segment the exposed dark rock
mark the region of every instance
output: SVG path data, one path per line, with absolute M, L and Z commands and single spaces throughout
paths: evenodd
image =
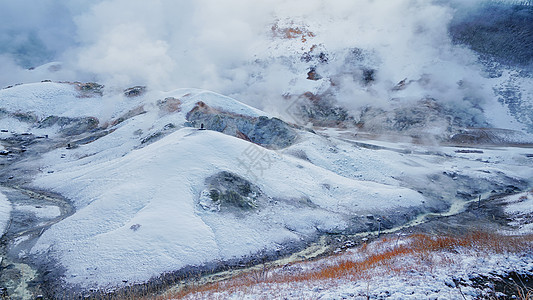
M 505 81 L 496 88 L 494 90 L 497 95 L 499 102 L 508 108 L 510 114 L 514 117 L 526 127 L 524 129 L 530 133 L 533 133 L 533 112 L 530 101 L 527 100 L 527 95 L 519 83 L 524 80 L 530 80 L 527 78 L 533 78 L 533 74 L 527 74 L 527 72 L 513 72 Z M 504 67 L 500 67 L 496 70 L 504 70 Z M 533 70 L 533 64 L 531 64 L 532 68 Z
M 206 183 L 207 189 L 203 191 L 200 197 L 199 203 L 205 210 L 216 211 L 228 211 L 232 212 L 236 210 L 241 211 L 246 211 L 258 208 L 258 200 L 264 195 L 259 188 L 250 182 L 243 178 L 227 171 L 223 171 L 212 176 L 206 179 Z
M 146 86 L 137 86 L 129 88 L 125 90 L 124 91 L 124 95 L 127 97 L 137 97 L 143 95 L 146 91 Z
M 327 52 L 324 46 L 322 45 L 313 45 L 310 49 L 310 50 L 304 53 L 299 59 L 303 62 L 308 62 L 306 63 L 312 62 L 318 64 L 324 64 L 328 63 L 329 59 Z
M 316 71 L 316 68 L 311 68 L 309 72 L 307 74 L 307 78 L 305 79 L 316 81 L 322 79 L 322 75 L 321 77 Z
M 113 132 L 115 130 L 105 130 L 103 131 L 98 131 L 95 133 L 89 136 L 75 141 L 71 143 L 74 145 L 83 145 L 91 143 Z
M 67 117 L 49 116 L 43 120 L 38 123 L 38 128 L 45 128 L 50 127 L 56 125 L 60 127 L 59 132 L 66 136 L 70 136 L 77 135 L 91 131 L 92 131 L 98 128 L 99 122 L 97 118 L 93 117 L 71 118 Z
M 181 111 L 181 100 L 173 97 L 168 97 L 163 100 L 159 100 L 157 101 L 157 105 L 163 114 L 172 113 Z
M 420 139 L 430 138 L 437 141 L 457 143 L 460 139 L 469 140 L 466 128 L 484 127 L 488 127 L 481 110 L 471 106 L 468 100 L 456 103 L 444 104 L 431 98 L 427 98 L 413 103 L 404 103 L 392 100 L 388 109 L 384 109 L 373 107 L 367 107 L 361 110 L 356 126 L 365 132 L 379 134 L 391 134 L 400 133 L 405 136 L 409 136 L 413 138 Z M 471 140 L 481 140 L 481 138 L 473 136 Z M 494 141 L 501 141 L 501 139 L 493 138 Z M 491 140 L 485 139 L 488 143 Z M 460 109 L 464 106 L 464 110 Z M 468 114 L 465 110 L 469 110 Z
M 520 135 L 520 133 L 510 130 L 499 129 L 489 128 L 466 128 L 461 130 L 452 136 L 451 135 L 450 141 L 454 143 L 461 144 L 469 145 L 490 144 L 503 144 L 507 143 L 513 140 L 514 135 Z
M 462 149 L 461 150 L 457 150 L 455 151 L 456 153 L 467 154 L 480 154 L 484 153 L 483 151 L 479 150 Z
M 150 144 L 154 142 L 159 140 L 170 133 L 174 132 L 176 130 L 176 126 L 171 123 L 167 123 L 161 130 L 147 136 L 146 138 L 142 139 L 141 144 Z
M 463 281 L 454 280 L 455 285 L 468 286 L 473 287 L 483 291 L 482 295 L 484 299 L 530 299 L 530 295 L 533 290 L 533 274 L 521 274 L 513 271 L 508 274 L 501 274 L 493 273 L 489 276 L 483 276 L 477 275 L 471 278 L 471 284 L 468 284 Z
M 353 118 L 348 114 L 347 110 L 339 106 L 335 105 L 332 95 L 327 93 L 320 95 L 316 95 L 310 92 L 306 92 L 296 100 L 299 105 L 297 112 L 295 114 L 305 123 L 309 122 L 316 126 L 340 127 L 344 127 L 346 122 L 353 123 Z
M 202 102 L 198 102 L 196 106 L 187 115 L 187 120 L 195 127 L 199 127 L 202 123 L 206 129 L 220 132 L 259 144 L 263 146 L 275 148 L 284 148 L 293 144 L 297 137 L 296 131 L 283 121 L 276 118 L 269 118 L 264 116 L 258 117 L 252 117 L 219 111 L 208 106 Z
M 119 124 L 125 121 L 126 120 L 139 115 L 146 113 L 144 106 L 139 106 L 127 112 L 123 115 L 120 117 L 116 119 L 111 122 L 111 126 L 114 126 Z
M 260 116 L 257 120 L 252 130 L 248 132 L 247 136 L 249 137 L 251 141 L 264 145 L 276 146 L 280 148 L 284 148 L 289 146 L 295 141 L 296 137 L 296 133 L 288 125 L 288 124 L 281 120 L 276 118 L 269 118 L 264 116 Z
M 78 83 L 75 83 L 77 88 L 80 92 L 80 93 L 79 97 L 83 98 L 87 98 L 97 96 L 102 97 L 103 93 L 104 86 L 94 82 L 82 83 L 76 82 Z
M 377 72 L 373 69 L 363 69 L 362 80 L 365 85 L 367 85 L 375 81 L 375 72 Z
M 22 122 L 29 123 L 31 124 L 36 123 L 39 121 L 39 117 L 33 113 L 31 112 L 13 112 L 15 113 L 11 113 L 10 116 Z
M 407 82 L 407 77 L 396 84 L 392 89 L 392 91 L 397 91 L 404 90 L 412 81 Z

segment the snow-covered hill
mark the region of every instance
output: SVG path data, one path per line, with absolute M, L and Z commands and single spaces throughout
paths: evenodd
M 424 200 L 423 196 L 410 190 L 373 183 L 364 183 L 345 178 L 295 158 L 281 156 L 277 153 L 219 133 L 194 129 L 182 129 L 155 143 L 117 159 L 106 162 L 76 167 L 37 179 L 35 183 L 61 193 L 74 201 L 78 211 L 71 217 L 54 226 L 41 237 L 33 250 L 38 253 L 49 251 L 66 265 L 68 282 L 89 285 L 94 282 L 102 285 L 120 283 L 124 280 L 140 282 L 162 273 L 177 270 L 188 265 L 196 265 L 254 254 L 264 249 L 274 250 L 294 241 L 299 242 L 317 231 L 334 232 L 346 230 L 352 216 L 361 211 L 385 214 L 405 212 L 421 205 Z M 237 200 L 221 197 L 218 204 L 210 194 L 208 177 L 219 176 L 223 171 L 228 182 L 241 180 L 254 191 L 237 196 L 245 198 Z M 246 159 L 246 152 L 259 149 L 265 170 L 257 169 L 257 176 L 248 171 L 254 166 L 241 165 L 240 161 Z M 246 201 L 251 207 L 242 207 L 236 203 L 224 201 Z M 222 206 L 219 212 L 215 205 Z
M 372 0 L 327 2 L 322 0 L 274 1 L 158 1 L 154 3 L 119 0 L 71 3 L 49 0 L 36 5 L 6 3 L 0 11 L 0 36 L 0 97 L 0 240 L 1 267 L 13 271 L 0 273 L 0 282 L 10 286 L 5 290 L 24 298 L 22 292 L 43 285 L 55 292 L 65 287 L 85 289 L 147 282 L 166 273 L 182 273 L 245 265 L 261 256 L 272 259 L 300 251 L 322 236 L 389 232 L 422 224 L 434 217 L 456 215 L 472 202 L 530 190 L 533 178 L 533 144 L 532 7 L 530 1 L 476 1 Z M 525 233 L 530 227 L 529 201 L 508 200 L 506 214 L 516 216 Z M 53 16 L 34 19 L 31 15 Z
M 146 282 L 155 276 L 192 267 L 208 268 L 223 262 L 229 263 L 243 261 L 262 252 L 274 256 L 294 252 L 325 233 L 342 234 L 398 228 L 425 213 L 460 209 L 461 205 L 481 194 L 510 192 L 527 188 L 533 173 L 527 148 L 475 148 L 464 151 L 436 145 L 414 145 L 408 142 L 396 143 L 358 138 L 353 130 L 315 128 L 315 131 L 289 124 L 235 100 L 215 93 L 193 89 L 182 89 L 169 92 L 150 91 L 142 87 L 119 92 L 107 91 L 100 93 L 100 85 L 94 84 L 45 82 L 0 90 L 0 96 L 5 106 L 0 124 L 4 129 L 2 142 L 10 152 L 3 175 L 7 184 L 29 184 L 33 189 L 57 192 L 72 201 L 74 212 L 40 233 L 28 249 L 23 250 L 42 270 L 58 263 L 65 271 L 51 274 L 60 275 L 65 284 L 85 288 Z

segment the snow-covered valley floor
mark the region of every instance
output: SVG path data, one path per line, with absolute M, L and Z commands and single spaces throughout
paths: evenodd
M 533 243 L 533 235 L 516 237 L 478 232 L 472 232 L 462 235 L 436 236 L 421 234 L 402 236 L 389 236 L 336 255 L 309 262 L 295 263 L 272 269 L 266 265 L 228 280 L 201 286 L 191 286 L 162 298 L 185 299 L 438 299 L 530 299 L 533 295 L 533 254 L 531 250 Z
M 156 299 L 533 299 L 533 234 L 529 228 L 532 224 L 533 191 L 500 198 L 495 198 L 479 206 L 475 202 L 464 212 L 452 217 L 442 217 L 418 227 L 406 229 L 379 238 L 365 239 L 354 239 L 343 243 L 343 247 L 324 257 L 279 265 L 264 263 L 237 273 L 228 279 L 220 280 L 203 280 L 193 279 L 176 287 Z M 502 206 L 499 213 L 492 210 L 493 206 Z M 487 221 L 495 226 L 487 231 Z M 456 224 L 458 219 L 462 224 Z

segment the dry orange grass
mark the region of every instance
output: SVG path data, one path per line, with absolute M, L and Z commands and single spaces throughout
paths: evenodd
M 298 270 L 289 272 L 285 271 L 286 267 L 269 270 L 252 271 L 225 281 L 198 286 L 192 285 L 170 296 L 159 298 L 164 299 L 198 298 L 198 296 L 208 298 L 215 297 L 218 292 L 237 293 L 245 293 L 262 284 L 284 284 L 289 285 L 297 283 L 320 282 L 327 285 L 334 284 L 337 279 L 353 280 L 367 279 L 377 276 L 397 274 L 411 270 L 426 271 L 433 271 L 434 266 L 454 264 L 453 257 L 446 255 L 465 251 L 473 252 L 477 255 L 487 255 L 493 253 L 523 253 L 532 251 L 533 235 L 523 236 L 508 236 L 484 232 L 474 232 L 459 236 L 432 236 L 424 234 L 414 234 L 403 239 L 400 244 L 398 239 L 384 238 L 370 244 L 365 244 L 353 252 L 337 254 L 328 258 L 311 262 L 292 263 L 287 269 Z M 262 272 L 260 277 L 257 272 Z

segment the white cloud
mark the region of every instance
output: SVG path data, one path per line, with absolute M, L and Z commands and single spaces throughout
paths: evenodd
M 309 64 L 300 62 L 300 55 L 316 43 L 331 52 L 329 64 L 319 69 L 326 74 L 344 73 L 346 49 L 357 47 L 373 53 L 375 60 L 372 67 L 377 68 L 375 85 L 371 88 L 361 88 L 356 81 L 343 77 L 338 100 L 346 105 L 357 106 L 388 101 L 390 87 L 405 78 L 417 80 L 429 73 L 438 85 L 411 86 L 407 98 L 417 99 L 429 95 L 446 101 L 463 97 L 456 83 L 464 79 L 474 81 L 479 77 L 477 69 L 470 66 L 474 60 L 473 55 L 452 45 L 447 32 L 447 25 L 455 12 L 448 2 L 417 0 L 341 0 L 337 1 L 313 0 L 296 0 L 292 1 L 270 0 L 251 1 L 243 0 L 165 0 L 143 1 L 139 0 L 73 1 L 48 0 L 40 1 L 23 0 L 6 4 L 0 15 L 4 21 L 0 27 L 0 40 L 20 47 L 0 48 L 0 52 L 19 55 L 19 60 L 33 61 L 59 60 L 64 62 L 62 74 L 44 74 L 42 79 L 58 78 L 64 80 L 95 80 L 105 84 L 125 87 L 136 84 L 146 84 L 153 88 L 170 90 L 181 87 L 205 88 L 235 97 L 264 109 L 283 106 L 282 93 L 303 93 L 308 89 L 320 89 L 324 86 L 313 86 L 305 79 Z M 288 41 L 273 38 L 271 28 L 278 20 L 311 31 L 315 36 L 306 36 L 306 44 L 298 38 Z M 37 75 L 16 70 L 15 76 L 0 75 L 0 86 L 27 80 L 39 80 Z M 26 53 L 16 52 L 22 48 L 33 50 Z M 5 63 L 11 69 L 18 68 L 12 63 Z M 482 0 L 467 2 L 474 5 Z M 280 55 L 289 57 L 272 59 Z

